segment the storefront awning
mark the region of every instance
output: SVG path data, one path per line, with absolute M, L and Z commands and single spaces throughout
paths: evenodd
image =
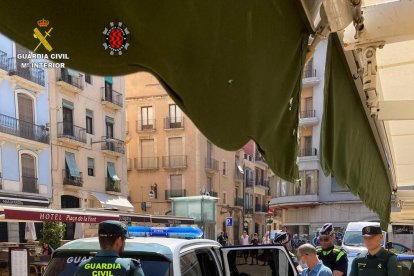
M 191 218 L 184 217 L 168 216 L 151 216 L 151 222 L 153 223 L 172 224 L 177 224 L 177 225 L 181 224 L 186 224 L 190 225 L 195 224 L 195 220 Z
M 241 149 L 251 138 L 260 146 L 260 152 L 274 172 L 281 177 L 292 182 L 299 178 L 296 162 L 298 150 L 297 131 L 302 74 L 309 35 L 308 22 L 299 1 L 286 0 L 270 1 L 189 1 L 178 4 L 171 1 L 123 1 L 102 3 L 97 1 L 68 1 L 63 10 L 60 2 L 52 0 L 44 0 L 41 5 L 18 0 L 4 3 L 0 12 L 2 20 L 0 31 L 32 51 L 40 42 L 33 37 L 33 29 L 37 27 L 37 21 L 43 18 L 49 21 L 48 29 L 53 27 L 53 31 L 47 40 L 55 53 L 68 53 L 69 59 L 64 61 L 68 67 L 87 73 L 105 76 L 115 76 L 140 71 L 149 71 L 155 75 L 178 105 L 211 142 L 222 148 L 229 150 Z M 119 18 L 130 32 L 128 49 L 119 56 L 110 55 L 102 46 L 102 33 L 114 18 Z M 74 22 L 88 22 L 88 27 L 80 31 L 74 27 Z M 44 47 L 40 46 L 36 53 L 49 53 Z
M 67 210 L 56 210 L 41 208 L 27 208 L 7 206 L 0 206 L 0 219 L 4 221 L 36 221 L 40 222 L 47 221 L 63 222 L 84 223 L 99 223 L 105 220 L 119 220 L 119 215 L 113 214 L 104 213 L 90 212 Z
M 70 175 L 73 177 L 80 177 L 80 172 L 76 164 L 76 161 L 74 153 L 69 152 L 65 152 L 65 157 L 66 163 L 69 169 Z
M 341 186 L 348 186 L 352 193 L 359 196 L 365 205 L 377 213 L 381 221 L 381 224 L 384 230 L 389 222 L 391 205 L 391 187 L 385 166 L 377 145 L 356 87 L 350 71 L 340 42 L 337 34 L 332 34 L 329 39 L 326 64 L 324 106 L 320 149 L 321 153 L 321 165 L 326 175 L 332 173 Z
M 110 162 L 109 163 L 108 161 L 107 166 L 108 173 L 110 177 L 113 181 L 120 181 L 120 178 L 117 176 L 114 163 Z
M 91 192 L 92 196 L 96 198 L 101 204 L 102 208 L 108 208 L 108 209 L 112 208 L 124 211 L 133 211 L 134 209 L 133 205 L 128 201 L 128 199 L 122 196 L 111 195 L 103 193 L 95 192 Z

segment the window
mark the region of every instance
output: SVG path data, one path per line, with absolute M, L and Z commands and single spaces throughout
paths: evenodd
M 93 134 L 93 111 L 88 109 L 86 109 L 86 132 L 89 134 Z
M 106 137 L 109 138 L 113 138 L 114 136 L 113 137 L 114 129 L 114 119 L 110 117 L 106 116 Z
M 213 157 L 213 144 L 209 141 L 207 141 L 207 158 L 209 159 Z
M 225 161 L 223 161 L 223 175 L 227 175 L 227 162 Z
M 182 175 L 170 175 L 170 186 L 171 190 L 181 191 L 183 189 L 182 184 Z
M 182 113 L 179 107 L 175 104 L 170 104 L 169 107 L 169 118 L 170 128 L 179 128 L 181 127 L 182 117 Z
M 88 175 L 91 176 L 95 176 L 94 171 L 94 160 L 93 158 L 89 158 L 87 159 L 88 163 Z
M 227 204 L 227 196 L 226 192 L 223 192 L 223 204 Z
M 200 264 L 195 253 L 196 252 L 190 252 L 180 257 L 180 263 L 181 275 L 184 276 L 198 276 L 202 275 Z
M 85 82 L 89 84 L 92 84 L 92 78 L 90 74 L 85 74 Z
M 36 159 L 33 155 L 25 153 L 22 153 L 20 159 L 21 157 L 22 183 L 22 191 L 24 192 L 33 193 L 37 193 L 38 191 L 37 185 L 36 168 Z
M 143 128 L 145 129 L 151 127 L 152 129 L 154 122 L 154 118 L 153 107 L 151 106 L 147 106 L 145 107 L 141 107 L 141 123 Z

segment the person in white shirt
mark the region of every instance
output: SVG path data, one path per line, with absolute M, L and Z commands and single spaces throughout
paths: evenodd
M 271 244 L 272 242 L 270 238 L 270 235 L 268 230 L 265 234 L 265 235 L 262 240 L 262 244 L 266 245 L 267 244 Z
M 241 237 L 241 245 L 247 246 L 250 245 L 249 240 L 249 236 L 246 231 L 243 231 L 243 235 Z M 249 250 L 243 250 L 243 256 L 245 260 L 245 264 L 247 264 L 248 254 L 249 256 Z

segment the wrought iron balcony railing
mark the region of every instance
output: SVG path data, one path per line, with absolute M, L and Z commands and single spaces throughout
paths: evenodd
M 49 129 L 44 126 L 35 125 L 35 124 L 21 120 L 2 114 L 0 114 L 0 132 L 31 140 L 47 144 L 49 143 Z
M 120 107 L 124 106 L 123 105 L 123 99 L 122 94 L 114 90 L 110 89 L 106 87 L 101 87 L 101 101 L 105 101 L 110 102 Z
M 70 185 L 80 187 L 84 186 L 83 185 L 83 177 L 82 172 L 81 172 L 79 177 L 74 177 L 70 175 L 70 171 L 66 170 L 64 170 L 62 171 L 63 179 L 63 184 L 66 185 Z
M 80 142 L 85 143 L 86 143 L 86 129 L 72 124 L 73 123 L 65 122 L 58 122 L 58 138 L 66 138 Z
M 9 73 L 9 75 L 16 75 L 30 81 L 45 87 L 45 77 L 44 70 L 39 68 L 31 68 L 31 64 L 26 64 L 18 59 L 14 58 L 8 58 L 7 61 L 7 70 Z

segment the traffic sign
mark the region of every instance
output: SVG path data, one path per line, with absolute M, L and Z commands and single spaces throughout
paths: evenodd
M 232 220 L 233 222 L 232 217 L 227 217 L 226 220 L 226 225 L 227 227 L 231 227 L 233 223 L 232 224 Z

